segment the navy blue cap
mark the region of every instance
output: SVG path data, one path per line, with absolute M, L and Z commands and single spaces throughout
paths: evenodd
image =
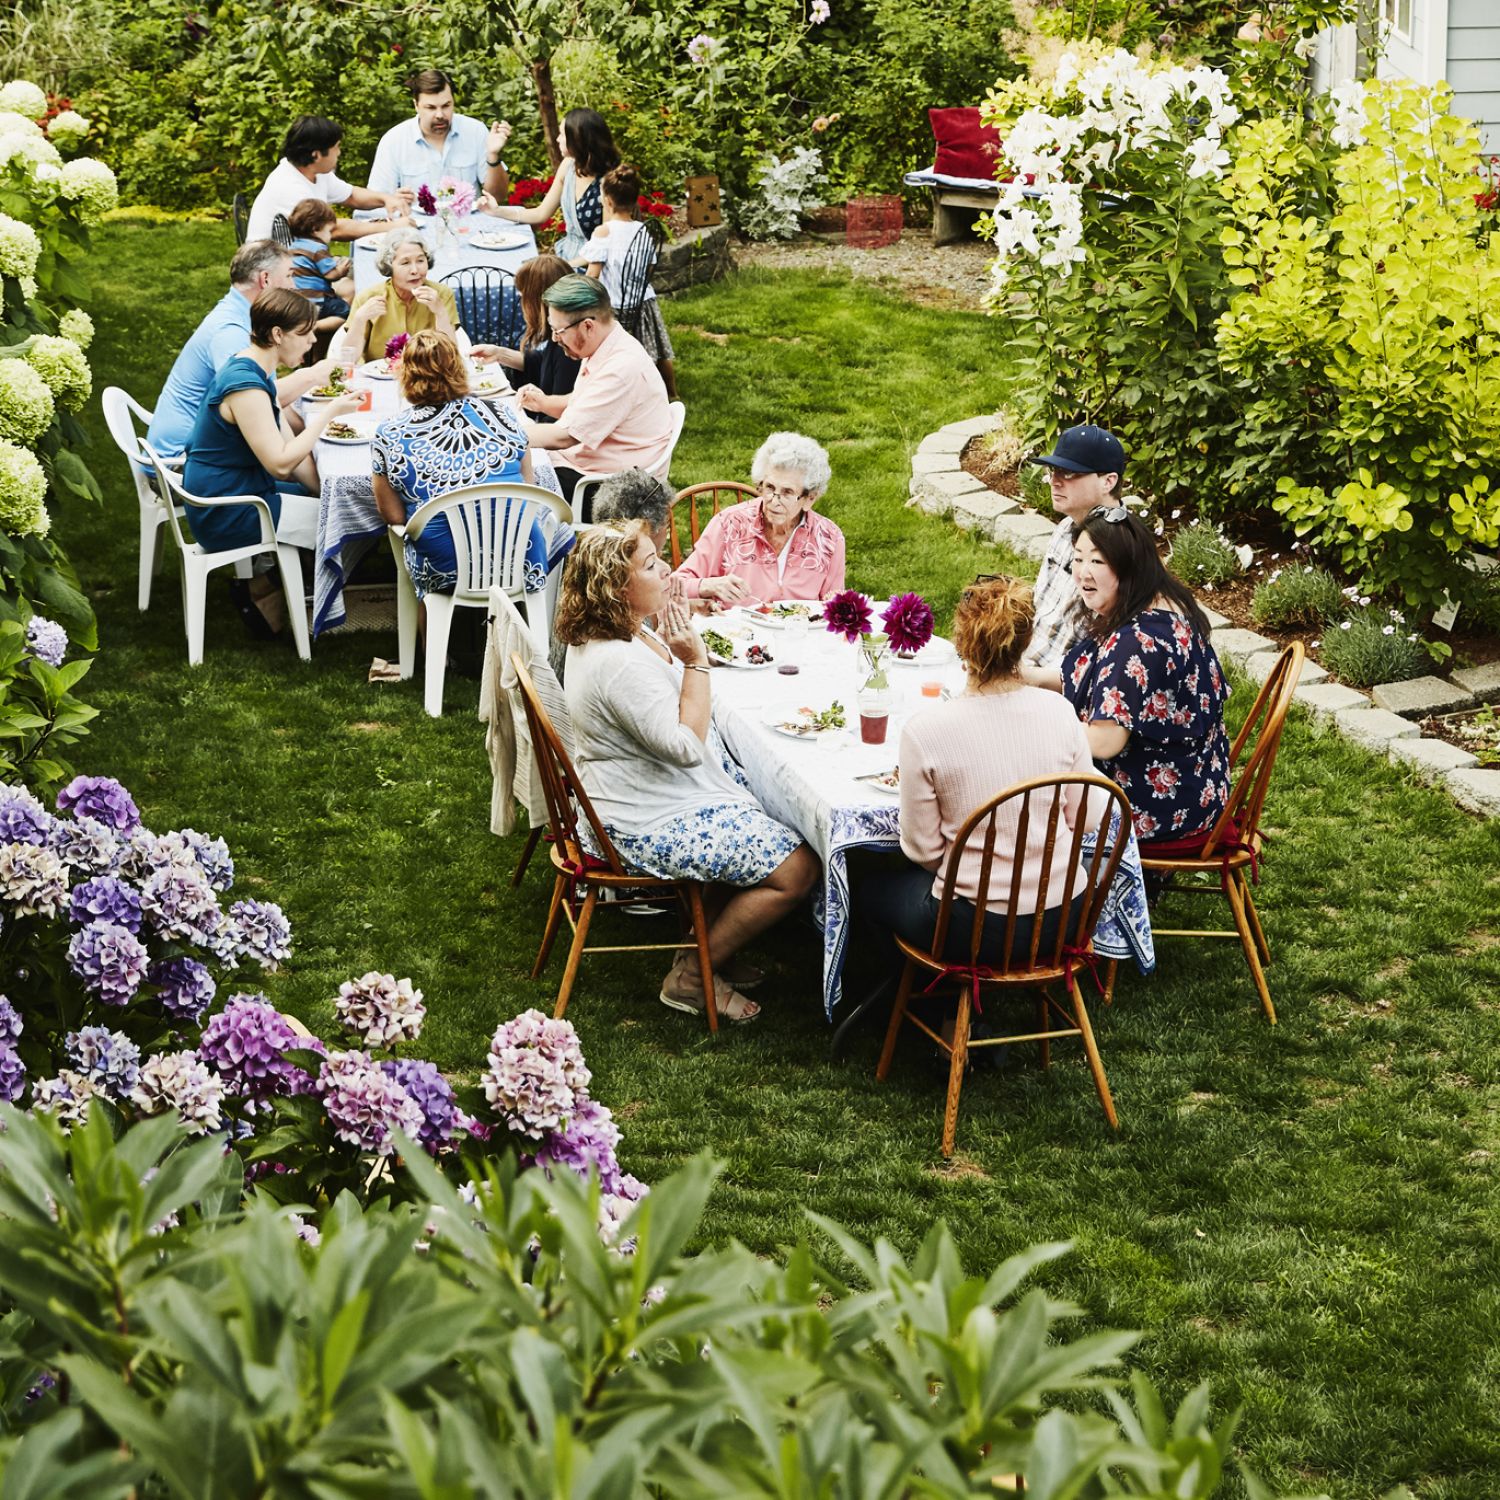
M 1124 473 L 1126 458 L 1125 451 L 1117 436 L 1100 427 L 1086 424 L 1072 427 L 1064 431 L 1057 441 L 1053 453 L 1034 457 L 1028 461 L 1077 473 Z

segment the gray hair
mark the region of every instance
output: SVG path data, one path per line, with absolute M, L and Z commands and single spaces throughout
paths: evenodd
M 610 476 L 601 483 L 594 496 L 593 517 L 596 522 L 644 521 L 653 534 L 666 524 L 673 504 L 674 492 L 660 479 L 640 468 L 631 468 Z
M 282 261 L 291 258 L 292 250 L 271 239 L 249 241 L 239 247 L 231 261 L 229 272 L 232 286 L 248 285 L 264 272 L 275 272 Z
M 430 271 L 434 263 L 434 253 L 428 241 L 417 229 L 410 227 L 398 227 L 387 232 L 383 238 L 376 255 L 376 270 L 383 276 L 390 277 L 394 253 L 404 245 L 414 243 L 422 249 Z
M 757 452 L 752 462 L 751 479 L 757 486 L 764 481 L 771 469 L 785 469 L 800 474 L 809 497 L 815 501 L 824 494 L 831 479 L 831 468 L 827 451 L 818 443 L 802 434 L 790 432 L 777 432 L 770 435 Z

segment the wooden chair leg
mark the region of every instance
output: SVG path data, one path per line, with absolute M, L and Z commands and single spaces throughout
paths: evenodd
M 967 1064 L 971 1001 L 969 991 L 965 988 L 960 994 L 950 1058 L 950 1074 L 945 1107 L 941 1148 L 942 1155 L 946 1158 L 952 1157 L 955 1143 L 958 1112 L 964 1074 Z
M 532 980 L 539 977 L 548 960 L 562 917 L 562 905 L 567 885 L 567 878 L 559 873 L 556 877 L 544 932 L 531 975 Z
M 1116 981 L 1118 968 L 1118 960 L 1110 959 L 1107 964 L 1103 998 L 1105 1006 L 1112 1006 L 1113 994 Z
M 888 1026 L 876 1072 L 877 1080 L 883 1081 L 887 1078 L 893 1057 L 897 1038 L 906 1013 L 914 981 L 915 965 L 909 958 L 905 964 Z
M 1270 1024 L 1277 1024 L 1276 1013 L 1261 965 L 1257 947 L 1237 881 L 1232 879 L 1228 882 L 1227 893 L 1248 965 L 1251 971 L 1265 1013 Z
M 1242 870 L 1239 875 L 1240 889 L 1254 936 L 1260 953 L 1262 965 L 1267 965 L 1272 961 L 1268 943 L 1265 937 L 1251 891 L 1250 882 Z
M 1050 1007 L 1049 999 L 1044 991 L 1038 991 L 1037 1018 L 1037 1030 L 1043 1034 L 1040 1046 L 1043 1071 L 1050 1069 L 1050 1038 L 1047 1034 L 1050 1030 L 1050 1021 L 1049 1017 Z
M 1111 1128 L 1118 1131 L 1118 1119 L 1079 983 L 1075 974 L 1072 985 L 1072 997 L 1075 1015 L 1088 1062 L 1098 1095 Z
M 554 1011 L 554 1017 L 560 1019 L 564 1015 L 585 947 L 587 934 L 598 898 L 597 889 L 590 884 L 578 919 Z
M 519 887 L 542 835 L 543 830 L 539 827 L 535 827 L 530 830 L 511 880 L 512 889 Z
M 705 1009 L 711 1034 L 718 1035 L 718 1021 L 714 978 L 708 942 L 707 923 L 703 902 L 702 886 L 696 883 L 687 886 L 687 896 L 692 918 L 693 935 L 695 939 L 700 975 L 705 997 Z

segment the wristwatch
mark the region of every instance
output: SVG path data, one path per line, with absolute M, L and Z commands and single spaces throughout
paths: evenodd
M 486 166 L 492 169 L 505 167 L 503 157 L 492 160 L 486 156 Z

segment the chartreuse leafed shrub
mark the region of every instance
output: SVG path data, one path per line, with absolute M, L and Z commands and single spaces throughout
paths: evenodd
M 1366 605 L 1325 631 L 1320 654 L 1323 664 L 1341 680 L 1354 687 L 1370 687 L 1381 683 L 1399 681 L 1422 675 L 1431 669 L 1431 659 L 1418 634 L 1410 630 L 1400 611 Z
M 1238 456 L 1242 471 L 1276 473 L 1274 507 L 1317 549 L 1335 557 L 1373 592 L 1393 591 L 1411 604 L 1430 607 L 1465 581 L 1461 556 L 1469 547 L 1492 549 L 1500 539 L 1500 248 L 1481 233 L 1475 197 L 1478 138 L 1473 125 L 1452 115 L 1449 89 L 1385 82 L 1348 85 L 1337 99 L 1330 143 L 1343 148 L 1332 162 L 1334 213 L 1310 213 L 1297 181 L 1311 150 L 1287 123 L 1266 120 L 1241 133 L 1236 168 L 1227 183 L 1237 220 L 1223 235 L 1231 279 L 1242 288 L 1219 321 L 1217 336 L 1225 368 L 1245 378 L 1248 398 Z
M 1009 1491 L 1019 1474 L 1037 1500 L 1110 1493 L 1192 1499 L 1218 1493 L 1229 1469 L 1233 1418 L 1213 1426 L 1201 1386 L 1170 1417 L 1142 1375 L 1123 1389 L 1105 1375 L 1134 1341 L 1128 1332 L 1062 1336 L 1073 1309 L 1024 1284 L 1067 1246 L 1038 1245 L 979 1278 L 965 1272 L 947 1228 L 936 1226 L 912 1259 L 814 1218 L 815 1237 L 776 1262 L 732 1243 L 688 1257 L 716 1171 L 703 1157 L 660 1184 L 623 1226 L 634 1253 L 605 1246 L 597 1231 L 598 1189 L 569 1173 L 515 1172 L 492 1164 L 459 1192 L 410 1140 L 402 1143 L 422 1190 L 414 1203 L 337 1201 L 314 1236 L 266 1198 L 242 1205 L 240 1158 L 163 1117 L 114 1135 L 98 1107 L 73 1132 L 0 1108 L 0 1249 L 6 1435 L 0 1449 L 6 1493 L 230 1500 L 249 1495 L 462 1495 L 480 1500 L 767 1495 L 968 1497 Z
M 1309 564 L 1287 566 L 1276 571 L 1256 588 L 1252 597 L 1251 610 L 1255 623 L 1264 627 L 1315 626 L 1341 618 L 1347 607 L 1346 598 L 1333 576 L 1324 569 Z
M 1179 578 L 1191 585 L 1226 583 L 1238 577 L 1241 571 L 1240 561 L 1229 541 L 1213 526 L 1203 522 L 1196 522 L 1179 530 L 1173 538 L 1170 559 L 1172 568 Z

